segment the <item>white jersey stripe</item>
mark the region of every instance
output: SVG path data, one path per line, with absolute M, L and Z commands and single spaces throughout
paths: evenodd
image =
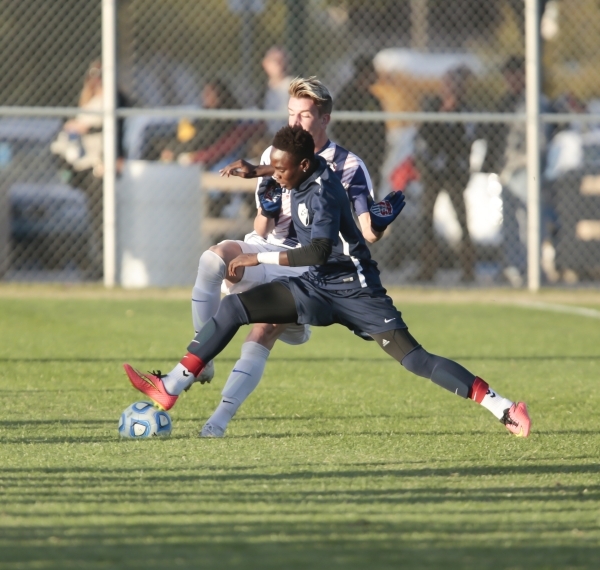
M 362 288 L 368 287 L 367 286 L 366 280 L 363 273 L 363 269 L 359 259 L 355 257 L 350 255 L 349 250 L 349 245 L 343 238 L 341 233 L 338 234 L 343 245 L 343 253 L 351 259 L 355 266 L 361 287 Z

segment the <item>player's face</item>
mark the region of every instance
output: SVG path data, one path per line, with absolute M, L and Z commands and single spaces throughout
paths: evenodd
M 316 141 L 320 141 L 323 137 L 329 122 L 330 115 L 325 114 L 321 115 L 318 108 L 312 99 L 305 97 L 300 98 L 290 97 L 288 105 L 288 122 L 289 126 L 300 126 L 311 134 Z
M 290 190 L 296 188 L 309 176 L 308 172 L 310 164 L 308 160 L 304 159 L 299 164 L 294 157 L 285 151 L 273 147 L 270 156 L 271 165 L 275 170 L 273 177 L 281 187 Z

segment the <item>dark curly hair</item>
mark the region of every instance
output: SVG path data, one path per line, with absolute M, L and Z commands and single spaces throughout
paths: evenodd
M 304 159 L 311 160 L 314 156 L 314 140 L 311 134 L 303 129 L 299 126 L 285 126 L 276 133 L 273 140 L 273 147 L 288 153 L 295 159 L 296 163 L 300 163 Z

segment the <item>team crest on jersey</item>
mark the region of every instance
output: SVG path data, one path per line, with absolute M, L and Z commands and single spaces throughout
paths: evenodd
M 298 216 L 301 222 L 306 226 L 309 224 L 309 213 L 307 208 L 305 204 L 303 203 L 302 203 L 298 205 Z

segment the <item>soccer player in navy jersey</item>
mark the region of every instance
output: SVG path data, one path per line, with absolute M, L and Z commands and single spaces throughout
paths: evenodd
M 455 362 L 427 352 L 410 333 L 399 312 L 381 284 L 376 262 L 372 260 L 364 239 L 355 223 L 342 185 L 323 159 L 314 153 L 314 142 L 310 134 L 301 127 L 287 127 L 281 129 L 275 136 L 271 153 L 271 163 L 274 169 L 273 177 L 262 182 L 265 187 L 274 183 L 291 191 L 291 213 L 301 247 L 280 252 L 265 252 L 240 255 L 229 263 L 228 274 L 233 276 L 239 267 L 251 267 L 264 264 L 296 267 L 310 266 L 301 276 L 283 277 L 241 293 L 227 296 L 222 302 L 218 313 L 205 324 L 189 345 L 187 353 L 170 373 L 142 373 L 128 365 L 124 366 L 131 383 L 163 409 L 170 409 L 191 380 L 199 375 L 206 364 L 223 350 L 242 325 L 253 323 L 294 323 L 324 326 L 339 323 L 354 331 L 368 334 L 391 356 L 412 373 L 426 378 L 461 397 L 478 402 L 500 420 L 510 432 L 520 437 L 529 436 L 531 422 L 524 402 L 514 403 L 493 391 L 486 382 Z
M 273 171 L 270 161 L 271 146 L 264 151 L 258 167 L 240 159 L 220 171 L 224 177 L 232 175 L 250 178 L 258 178 L 256 203 L 258 212 L 254 222 L 254 231 L 246 236 L 244 240 L 224 240 L 202 254 L 192 295 L 192 312 L 194 328 L 196 332 L 217 313 L 221 300 L 221 293 L 239 293 L 279 277 L 302 274 L 307 268 L 267 265 L 240 267 L 235 275 L 227 275 L 227 264 L 241 253 L 253 253 L 286 251 L 299 245 L 290 210 L 290 192 L 287 188 L 261 186 L 262 177 L 271 175 Z M 294 79 L 290 84 L 288 105 L 289 125 L 297 125 L 311 133 L 315 143 L 314 152 L 323 157 L 339 178 L 347 192 L 343 199 L 349 202 L 366 240 L 371 243 L 378 240 L 393 217 L 381 218 L 382 209 L 391 208 L 396 216 L 405 204 L 402 192 L 394 193 L 381 203 L 373 204 L 374 192 L 369 174 L 363 162 L 358 156 L 329 140 L 327 132 L 333 105 L 332 97 L 326 87 L 314 77 Z M 221 402 L 202 429 L 203 436 L 222 437 L 227 425 L 242 403 L 257 386 L 263 374 L 271 350 L 277 339 L 292 345 L 307 342 L 310 336 L 309 325 L 297 325 L 265 323 L 254 325 L 242 347 L 241 357 L 235 364 L 223 389 Z M 196 381 L 203 383 L 213 378 L 214 369 L 211 361 Z

